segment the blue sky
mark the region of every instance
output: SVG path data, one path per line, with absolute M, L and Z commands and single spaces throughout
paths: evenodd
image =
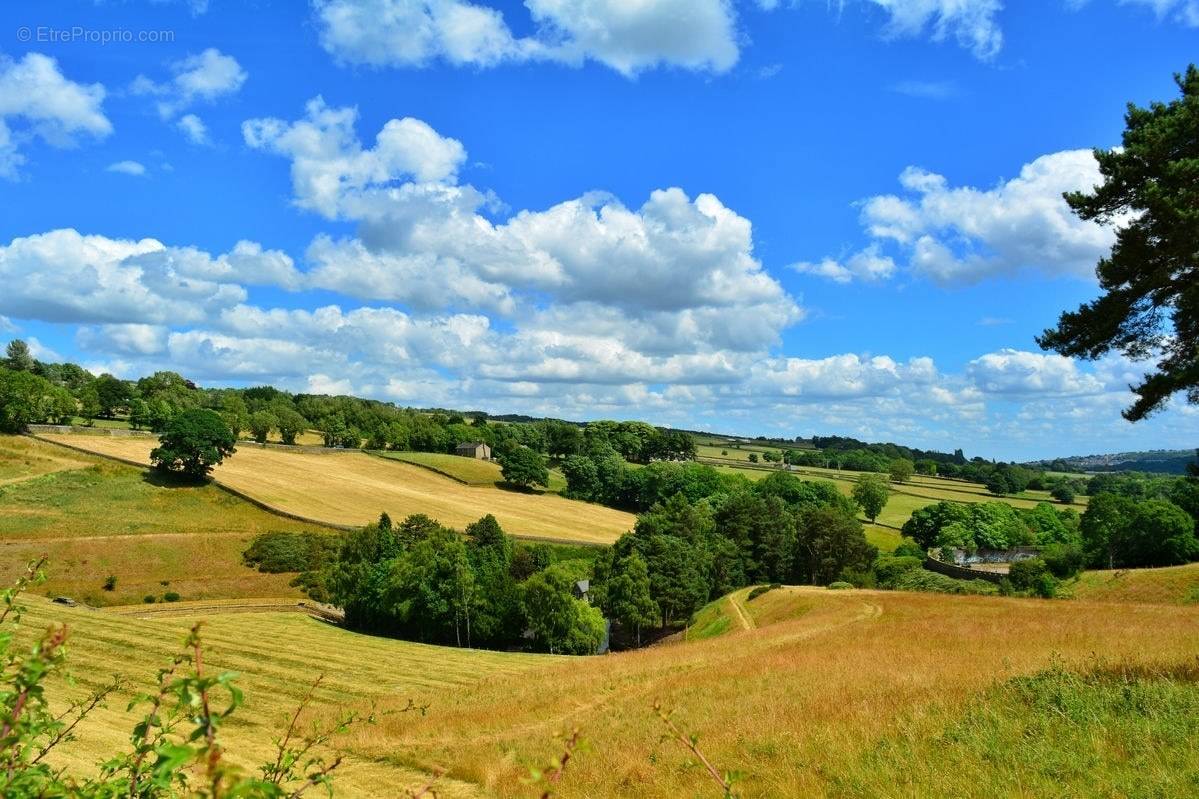
M 1115 356 L 1090 365 L 1039 352 L 1032 337 L 1097 291 L 1092 269 L 1113 233 L 1073 218 L 1059 196 L 1098 179 L 1088 148 L 1118 144 L 1125 102 L 1173 98 L 1172 73 L 1184 69 L 1199 43 L 1199 0 L 1140 0 L 1006 4 L 993 0 L 847 0 L 843 3 L 700 0 L 528 0 L 527 4 L 460 0 L 104 2 L 7 5 L 0 14 L 0 332 L 33 340 L 42 353 L 131 377 L 169 367 L 209 385 L 277 384 L 295 390 L 350 392 L 398 402 L 587 418 L 618 417 L 757 435 L 845 434 L 1005 458 L 1195 445 L 1199 415 L 1180 401 L 1149 421 L 1130 426 L 1119 417 L 1142 366 Z

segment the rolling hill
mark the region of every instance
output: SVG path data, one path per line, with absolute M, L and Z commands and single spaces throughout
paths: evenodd
M 736 598 L 749 620 L 716 636 L 601 657 L 567 659 L 429 647 L 350 634 L 297 614 L 242 614 L 208 619 L 206 633 L 213 667 L 238 670 L 248 698 L 229 734 L 238 759 L 254 764 L 285 713 L 319 672 L 330 679 L 318 693 L 319 709 L 377 706 L 385 713 L 418 701 L 427 712 L 382 715 L 377 724 L 354 729 L 341 743 L 348 765 L 337 785 L 339 796 L 376 796 L 380 784 L 400 790 L 444 769 L 436 788 L 441 796 L 534 796 L 522 778 L 561 751 L 560 735 L 577 728 L 589 745 L 573 758 L 554 795 L 566 797 L 719 795 L 693 756 L 668 737 L 652 706 L 658 701 L 719 769 L 744 772 L 737 789 L 745 796 L 933 796 L 1090 795 L 1102 785 L 1143 786 L 1143 795 L 1176 796 L 1199 775 L 1199 762 L 1189 738 L 1197 724 L 1195 683 L 1143 669 L 1144 681 L 1108 693 L 1104 669 L 1150 663 L 1185 664 L 1199 645 L 1199 609 L 1190 607 L 1031 600 L 785 587 L 751 600 Z M 105 612 L 64 608 L 34 599 L 30 630 L 59 618 L 71 625 L 73 668 L 89 684 L 114 671 L 143 681 L 169 656 L 193 619 L 137 620 Z M 83 767 L 123 740 L 129 720 L 116 700 L 67 751 L 69 766 Z M 1046 693 L 1087 711 L 1068 723 L 1025 689 L 1048 679 Z M 1140 704 L 1121 709 L 1120 695 Z
M 244 444 L 212 474 L 216 482 L 279 511 L 324 524 L 358 526 L 375 521 L 383 511 L 398 519 L 420 512 L 458 530 L 491 512 L 508 533 L 516 536 L 576 543 L 611 543 L 633 526 L 633 515 L 594 504 L 572 501 L 550 493 L 528 493 L 502 489 L 492 485 L 468 485 L 421 466 L 372 456 L 354 450 L 287 451 Z M 42 440 L 64 443 L 102 455 L 147 465 L 155 440 L 147 437 L 67 436 L 44 435 Z

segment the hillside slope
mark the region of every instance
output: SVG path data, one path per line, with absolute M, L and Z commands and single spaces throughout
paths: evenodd
M 358 526 L 376 520 L 383 511 L 397 520 L 414 513 L 423 513 L 458 530 L 491 512 L 508 533 L 517 536 L 580 543 L 611 543 L 633 526 L 633 515 L 594 504 L 574 501 L 554 495 L 504 490 L 493 486 L 465 485 L 426 468 L 352 451 L 332 451 L 327 453 L 295 452 L 244 445 L 212 473 L 216 481 L 277 509 L 323 523 Z M 46 441 L 59 441 L 100 454 L 147 464 L 155 439 L 96 436 L 45 436 Z
M 0 436 L 0 466 L 9 477 L 0 484 L 0 580 L 8 581 L 22 572 L 29 561 L 45 556 L 53 563 L 50 580 L 40 590 L 52 595 L 64 594 L 94 605 L 141 602 L 146 595 L 160 599 L 169 591 L 188 599 L 299 596 L 289 585 L 290 575 L 263 574 L 242 564 L 241 554 L 256 534 L 278 530 L 332 532 L 326 528 L 301 523 L 271 514 L 214 486 L 163 487 L 148 478 L 147 471 L 24 437 Z M 101 588 L 109 576 L 118 578 L 111 591 Z
M 740 788 L 744 796 L 878 795 L 856 785 L 878 786 L 877 745 L 901 740 L 923 759 L 944 748 L 941 737 L 982 701 L 1011 716 L 1006 681 L 1055 665 L 1086 671 L 1104 663 L 1193 660 L 1199 641 L 1199 608 L 952 596 L 893 592 L 782 588 L 741 604 L 755 626 L 712 638 L 593 658 L 553 658 L 430 647 L 350 634 L 297 614 L 245 614 L 212 618 L 207 624 L 213 664 L 240 671 L 248 700 L 231 732 L 239 744 L 253 739 L 251 763 L 287 709 L 320 671 L 331 677 L 318 699 L 325 710 L 378 703 L 385 716 L 343 739 L 349 765 L 338 796 L 374 796 L 383 784 L 399 789 L 443 768 L 439 796 L 530 796 L 522 777 L 560 752 L 559 735 L 577 728 L 590 745 L 573 759 L 556 797 L 711 796 L 713 787 L 688 754 L 668 739 L 652 707 L 657 700 L 720 768 L 745 772 Z M 191 619 L 143 621 L 104 612 L 74 610 L 37 602 L 30 630 L 58 618 L 72 625 L 72 667 L 90 683 L 115 670 L 145 680 L 181 638 Z M 1066 783 L 1028 763 L 1005 760 L 1007 749 L 987 751 L 995 779 L 981 782 L 963 772 L 926 769 L 919 785 L 902 795 L 997 797 L 1016 795 L 1084 795 L 1095 774 L 1076 773 Z M 72 765 L 87 764 L 119 741 L 129 719 L 115 701 L 71 751 Z M 1081 747 L 1102 745 L 1102 737 L 1070 741 L 1070 751 L 1058 749 L 1052 729 L 1031 740 L 1026 733 L 1000 739 L 1004 747 L 1032 746 L 1048 760 L 1063 754 L 1088 763 Z M 1199 754 L 1172 744 L 1170 778 L 1199 777 Z M 1137 759 L 1113 758 L 1103 766 L 1122 779 L 1136 778 Z M 429 705 L 425 714 L 385 714 L 405 707 L 410 699 Z

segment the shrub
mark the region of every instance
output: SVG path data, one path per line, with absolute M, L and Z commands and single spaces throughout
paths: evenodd
M 897 546 L 892 554 L 898 557 L 914 557 L 923 561 L 927 553 L 919 544 L 909 538 L 905 538 L 899 546 Z
M 922 568 L 923 558 L 905 555 L 899 556 L 879 556 L 874 565 L 874 573 L 878 586 L 891 587 L 902 574 L 908 571 Z
M 1064 482 L 1057 485 L 1052 489 L 1051 494 L 1056 500 L 1064 504 L 1072 504 L 1075 500 L 1075 493 L 1073 487 L 1067 483 Z
M 1066 579 L 1076 576 L 1083 568 L 1085 564 L 1085 555 L 1081 547 L 1062 544 L 1056 544 L 1043 548 L 1041 556 L 1052 575 L 1060 579 Z
M 179 601 L 182 597 L 178 593 L 173 591 L 165 592 L 163 599 L 167 602 L 175 602 Z
M 895 581 L 893 589 L 953 594 L 999 595 L 999 587 L 982 579 L 968 580 L 960 580 L 923 569 L 914 569 L 903 572 Z
M 842 590 L 851 589 L 854 587 L 851 583 L 843 581 L 836 581 L 828 585 L 829 590 Z
M 851 568 L 844 570 L 840 576 L 840 581 L 850 583 L 853 587 L 860 588 L 875 588 L 877 584 L 876 578 L 872 568 L 858 569 Z
M 105 580 L 103 584 L 103 590 L 112 592 L 111 591 L 115 590 L 117 583 L 117 577 L 114 575 L 109 575 Z
M 155 599 L 154 595 L 145 595 L 143 598 L 143 603 L 147 604 L 151 604 L 155 603 L 156 599 Z
M 308 532 L 298 533 L 277 531 L 257 535 L 243 554 L 244 563 L 265 573 L 303 572 L 319 570 L 334 559 L 341 543 L 339 536 Z
M 777 583 L 774 583 L 769 585 L 760 585 L 753 588 L 749 593 L 746 600 L 752 600 L 770 591 L 781 588 L 781 584 Z
M 1012 564 L 1009 570 L 1008 578 L 1015 590 L 1029 593 L 1036 596 L 1051 598 L 1056 594 L 1057 581 L 1042 558 L 1031 558 L 1026 560 L 1016 562 Z

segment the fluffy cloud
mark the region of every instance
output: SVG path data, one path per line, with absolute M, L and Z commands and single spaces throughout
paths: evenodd
M 378 132 L 374 148 L 362 148 L 354 129 L 358 112 L 353 108 L 331 108 L 318 96 L 306 105 L 306 118 L 292 123 L 274 118 L 253 119 L 243 123 L 243 136 L 248 146 L 281 155 L 291 160 L 291 172 L 297 204 L 331 218 L 344 214 L 343 202 L 369 188 L 383 187 L 403 177 L 412 177 L 423 182 L 452 180 L 465 158 L 465 150 L 459 141 L 441 136 L 424 122 L 412 118 L 392 119 Z
M 1036 353 L 1004 348 L 998 352 L 986 354 L 968 363 L 967 374 L 979 390 L 988 394 L 1005 395 L 1071 396 L 1099 394 L 1105 390 L 1104 382 L 1094 375 L 1082 372 L 1073 360 L 1059 355 Z
M 126 356 L 147 356 L 161 353 L 165 348 L 168 329 L 161 325 L 135 324 L 108 324 L 80 327 L 76 334 L 76 341 L 83 349 Z
M 290 258 L 244 241 L 218 257 L 149 239 L 126 241 L 56 231 L 16 240 L 0 250 L 0 279 L 16 293 L 0 296 L 0 312 L 48 323 L 77 323 L 76 345 L 97 357 L 89 365 L 129 377 L 167 367 L 207 382 L 267 382 L 296 390 L 353 393 L 422 406 L 473 407 L 575 418 L 634 417 L 695 427 L 711 419 L 721 429 L 779 433 L 837 432 L 865 438 L 953 448 L 964 440 L 989 443 L 987 454 L 1043 453 L 1045 429 L 1053 429 L 1055 441 L 1105 439 L 1124 430 L 1118 414 L 1143 369 L 1114 356 L 1087 368 L 1061 356 L 1002 349 L 974 359 L 959 373 L 941 371 L 931 358 L 845 353 L 818 358 L 781 357 L 756 346 L 737 350 L 735 334 L 693 316 L 697 311 L 653 313 L 632 324 L 621 309 L 596 303 L 559 304 L 533 311 L 516 324 L 495 324 L 483 313 L 418 313 L 387 307 L 291 309 L 248 304 L 242 280 L 297 280 Z M 1171 415 L 1172 423 L 1199 432 L 1199 420 Z
M 18 147 L 23 141 L 35 136 L 56 147 L 72 146 L 80 132 L 102 139 L 114 129 L 101 108 L 106 92 L 100 83 L 85 85 L 68 80 L 60 71 L 56 59 L 35 53 L 28 53 L 22 60 L 14 61 L 0 53 L 0 177 L 15 178 L 25 159 Z M 16 131 L 10 125 L 14 120 L 21 124 Z
M 898 180 L 906 193 L 873 196 L 862 202 L 861 221 L 872 241 L 864 250 L 844 265 L 830 258 L 818 264 L 802 263 L 795 268 L 845 283 L 857 278 L 880 279 L 894 274 L 895 264 L 883 248 L 895 247 L 905 254 L 912 271 L 940 283 L 970 283 L 1032 269 L 1048 276 L 1091 277 L 1098 259 L 1107 253 L 1115 240 L 1114 228 L 1080 220 L 1062 198 L 1063 192 L 1089 189 L 1103 180 L 1089 150 L 1072 150 L 1042 156 L 1022 167 L 1018 176 L 988 189 L 951 185 L 944 176 L 913 166 L 904 170 Z
M 704 349 L 746 351 L 771 346 L 783 328 L 799 320 L 802 311 L 753 255 L 752 224 L 710 194 L 691 198 L 678 187 L 656 191 L 637 209 L 629 209 L 609 194 L 592 193 L 540 210 L 522 210 L 498 224 L 482 213 L 490 196 L 456 180 L 456 171 L 467 156 L 462 144 L 411 118 L 386 122 L 371 148 L 362 147 L 354 130 L 355 110 L 329 108 L 319 98 L 309 103 L 305 118 L 295 122 L 272 119 L 249 120 L 242 128 L 248 145 L 289 158 L 296 204 L 329 217 L 359 222 L 359 238 L 337 241 L 319 236 L 309 249 L 310 284 L 362 298 L 402 300 L 424 310 L 465 305 L 528 318 L 553 318 L 616 339 L 622 347 L 643 346 L 656 352 Z
M 176 122 L 176 126 L 192 144 L 203 145 L 209 143 L 208 133 L 206 125 L 197 115 L 188 113 L 179 118 Z
M 737 62 L 738 52 L 734 10 L 729 0 L 665 0 L 631 3 L 620 0 L 528 0 L 527 5 L 537 32 L 527 37 L 516 37 L 497 9 L 460 0 L 319 0 L 315 4 L 322 46 L 340 62 L 378 66 L 421 66 L 438 59 L 457 65 L 488 67 L 504 62 L 542 60 L 576 64 L 592 59 L 628 76 L 661 64 L 699 70 L 726 71 Z
M 1145 6 L 1153 10 L 1159 19 L 1172 19 L 1190 27 L 1199 27 L 1199 0 L 1120 0 L 1125 4 Z
M 792 265 L 792 268 L 801 273 L 823 277 L 842 284 L 849 283 L 856 279 L 871 282 L 881 281 L 892 277 L 896 270 L 895 262 L 891 257 L 881 253 L 878 244 L 874 244 L 852 255 L 843 262 L 828 257 L 817 263 L 801 262 Z
M 168 247 L 153 238 L 136 241 L 83 235 L 70 228 L 16 239 L 0 249 L 0 280 L 7 288 L 0 297 L 0 312 L 15 318 L 71 323 L 147 324 L 159 325 L 193 324 L 245 300 L 247 294 L 242 284 L 298 285 L 300 278 L 288 256 L 277 251 L 265 251 L 256 243 L 240 242 L 228 253 L 215 257 L 197 249 Z
M 419 67 L 437 61 L 480 68 L 515 62 L 544 61 L 576 65 L 595 60 L 629 77 L 661 65 L 723 74 L 738 62 L 743 35 L 739 34 L 734 0 L 657 0 L 648 3 L 623 0 L 525 0 L 533 33 L 518 37 L 497 8 L 467 0 L 314 0 L 321 45 L 341 63 L 376 66 Z M 1002 8 L 1001 0 L 865 0 L 865 5 L 885 15 L 884 36 L 896 38 L 928 36 L 934 41 L 953 40 L 982 60 L 992 59 L 1004 43 L 997 17 Z M 758 9 L 772 12 L 784 4 L 778 0 L 757 0 Z M 1132 0 L 1165 5 L 1180 0 Z
M 236 59 L 214 48 L 209 48 L 198 54 L 192 54 L 170 65 L 171 78 L 159 83 L 143 75 L 138 75 L 131 86 L 133 94 L 156 98 L 155 107 L 162 120 L 171 120 L 185 110 L 199 103 L 211 103 L 238 92 L 248 76 Z M 192 143 L 202 144 L 207 142 L 207 129 L 202 120 L 194 112 L 179 118 L 176 125 Z

